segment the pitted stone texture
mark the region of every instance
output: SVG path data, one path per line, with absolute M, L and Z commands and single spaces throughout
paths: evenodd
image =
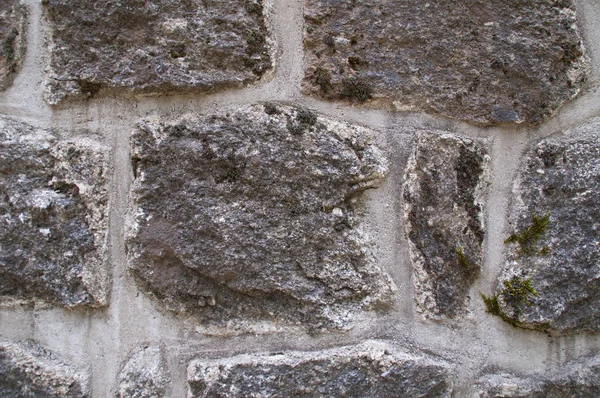
M 75 0 L 47 0 L 45 10 L 50 23 L 52 44 L 46 98 L 49 103 L 55 104 L 67 97 L 82 98 L 94 96 L 103 90 L 142 93 L 209 92 L 228 87 L 239 87 L 258 80 L 271 66 L 270 54 L 262 0 L 235 0 L 225 1 L 186 0 L 182 1 L 164 0 L 149 1 L 125 0 L 94 2 L 83 2 Z
M 483 124 L 512 123 L 536 124 L 548 117 L 563 103 L 578 93 L 587 76 L 588 62 L 577 31 L 574 2 L 569 0 L 482 1 L 478 0 L 451 2 L 445 0 L 392 2 L 385 0 L 366 1 L 344 0 L 305 0 L 305 47 L 306 51 L 304 91 L 328 99 L 348 99 L 360 102 L 370 97 L 394 104 L 400 110 L 418 109 L 438 112 L 450 117 Z
M 246 355 L 220 360 L 197 360 L 192 362 L 188 368 L 189 397 L 371 397 L 375 398 L 394 397 L 450 397 L 452 389 L 448 366 L 443 362 L 398 352 L 385 344 L 370 341 L 357 346 L 332 349 L 319 352 L 292 352 L 267 355 Z
M 8 398 L 36 398 L 40 397 L 57 398 L 79 398 L 90 397 L 89 388 L 89 375 L 73 365 L 66 363 L 63 359 L 32 342 L 0 342 L 0 396 Z
M 526 377 L 504 373 L 489 375 L 480 378 L 476 384 L 477 396 L 483 398 L 559 398 L 567 397 L 594 398 L 600 396 L 600 361 L 597 357 L 568 364 L 556 369 L 549 371 L 546 375 Z
M 5 0 L 0 3 L 0 90 L 3 90 L 10 86 L 16 74 L 19 70 L 22 64 L 24 58 L 26 45 L 26 37 L 27 15 L 26 8 L 17 0 Z
M 164 356 L 160 347 L 149 345 L 145 345 L 135 349 L 128 359 L 120 373 L 118 389 L 115 395 L 118 398 L 162 398 L 167 396 L 169 387 L 171 380 Z
M 405 227 L 409 243 L 415 289 L 415 296 L 419 309 L 425 316 L 437 318 L 444 317 L 454 318 L 464 314 L 468 303 L 470 286 L 478 275 L 482 261 L 482 243 L 484 239 L 483 195 L 488 183 L 488 156 L 485 142 L 443 133 L 426 132 L 419 135 L 414 151 L 409 159 L 405 175 L 404 194 L 404 205 Z
M 92 138 L 57 139 L 52 133 L 8 118 L 0 118 L 0 304 L 21 304 L 35 302 L 68 307 L 82 306 L 98 306 L 106 304 L 107 286 L 107 272 L 105 263 L 107 194 L 105 190 L 107 150 Z
M 241 108 L 231 113 L 222 113 L 170 123 L 157 120 L 140 123 L 132 137 L 132 164 L 135 175 L 132 197 L 135 220 L 128 243 L 130 266 L 142 289 L 176 312 L 201 315 L 201 322 L 206 326 L 235 328 L 264 324 L 304 325 L 312 330 L 346 327 L 347 320 L 355 310 L 382 304 L 389 300 L 390 284 L 387 277 L 372 261 L 357 216 L 362 191 L 377 186 L 386 171 L 386 160 L 368 140 L 369 131 L 361 127 L 325 119 L 305 109 L 268 104 Z
M 513 274 L 530 278 L 532 287 L 538 292 L 538 297 L 531 297 L 529 306 L 523 306 L 523 313 L 517 318 L 527 327 L 546 329 L 556 333 L 564 333 L 588 331 L 600 331 L 600 275 L 598 269 L 600 255 L 600 119 L 594 119 L 586 124 L 560 135 L 541 141 L 527 153 L 513 189 L 516 195 L 511 208 L 510 220 L 515 231 L 519 232 L 531 225 L 533 213 L 541 217 L 549 213 L 549 223 L 532 253 L 523 253 L 517 244 L 510 244 L 508 265 L 501 280 L 510 279 Z M 510 308 L 505 308 L 506 313 L 511 312 Z

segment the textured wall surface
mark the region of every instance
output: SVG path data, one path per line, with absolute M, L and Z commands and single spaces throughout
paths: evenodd
M 0 395 L 11 397 L 292 397 L 598 397 L 600 388 L 600 8 L 596 0 L 449 1 L 269 0 L 176 0 L 81 2 L 66 0 L 10 0 L 0 4 Z

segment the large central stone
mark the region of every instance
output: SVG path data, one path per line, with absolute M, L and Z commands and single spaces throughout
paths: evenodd
M 236 325 L 242 327 L 240 322 L 279 322 L 306 325 L 309 329 L 344 328 L 352 311 L 386 302 L 390 291 L 388 279 L 370 258 L 357 216 L 362 191 L 377 186 L 386 171 L 386 162 L 376 147 L 369 143 L 367 129 L 322 118 L 308 110 L 268 104 L 249 107 L 231 114 L 223 113 L 173 122 L 146 121 L 139 124 L 132 138 L 132 162 L 135 178 L 132 196 L 135 215 L 128 244 L 131 269 L 141 287 L 173 311 L 200 314 L 203 323 L 215 326 Z

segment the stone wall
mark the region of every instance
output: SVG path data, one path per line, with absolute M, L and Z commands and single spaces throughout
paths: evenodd
M 449 1 L 263 0 L 119 0 L 100 2 L 65 0 L 5 0 L 0 6 L 0 393 L 1 397 L 258 397 L 269 396 L 330 397 L 600 397 L 600 8 L 595 0 Z

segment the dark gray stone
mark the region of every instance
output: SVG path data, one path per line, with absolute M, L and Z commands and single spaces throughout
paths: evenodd
M 267 355 L 245 355 L 219 360 L 197 360 L 192 362 L 188 368 L 189 397 L 360 397 L 384 398 L 397 397 L 451 397 L 452 384 L 447 365 L 442 362 L 398 352 L 385 344 L 374 342 L 367 342 L 357 346 L 332 349 L 319 352 L 292 352 Z
M 164 356 L 160 347 L 148 345 L 144 345 L 135 349 L 130 356 L 120 372 L 118 388 L 114 397 L 121 398 L 162 398 L 167 396 L 169 387 L 171 380 Z
M 390 284 L 387 277 L 373 262 L 366 247 L 367 239 L 360 233 L 358 213 L 362 191 L 377 186 L 386 171 L 386 161 L 365 135 L 371 132 L 361 127 L 325 119 L 305 109 L 266 104 L 175 122 L 147 121 L 139 124 L 132 137 L 132 162 L 135 178 L 131 199 L 135 217 L 128 241 L 130 267 L 142 290 L 150 293 L 172 311 L 189 314 L 199 314 L 204 325 L 234 328 L 252 324 L 302 324 L 313 330 L 324 328 L 344 328 L 354 310 L 381 305 L 389 300 Z
M 392 2 L 385 0 L 366 1 L 346 0 L 305 0 L 305 76 L 303 88 L 305 92 L 327 99 L 343 99 L 358 103 L 373 98 L 381 104 L 392 103 L 399 110 L 414 109 L 438 112 L 447 116 L 481 124 L 520 123 L 529 125 L 540 123 L 549 116 L 563 103 L 577 94 L 586 80 L 588 63 L 576 26 L 575 6 L 572 0 L 548 1 L 544 0 L 494 1 L 473 0 L 456 2 L 441 0 Z
M 487 167 L 489 159 L 485 142 L 448 134 L 426 132 L 419 135 L 413 152 L 409 159 L 405 175 L 404 200 L 405 230 L 408 237 L 412 264 L 416 300 L 420 311 L 429 317 L 445 317 L 454 318 L 464 314 L 468 303 L 470 287 L 478 275 L 482 261 L 482 243 L 485 236 L 483 210 L 483 195 L 488 183 Z
M 559 369 L 552 369 L 542 376 L 520 376 L 504 373 L 482 376 L 477 383 L 478 397 L 485 398 L 511 398 L 515 397 L 540 398 L 562 398 L 566 397 L 581 398 L 596 398 L 600 396 L 600 360 L 596 358 L 589 358 L 561 366 Z
M 107 286 L 107 273 L 105 261 L 107 194 L 105 190 L 106 150 L 96 141 L 90 138 L 76 138 L 68 140 L 59 140 L 50 132 L 7 118 L 0 119 L 0 304 L 12 304 L 36 302 L 68 307 L 82 306 L 98 306 L 106 304 Z
M 37 398 L 41 397 L 56 398 L 62 397 L 67 398 L 79 398 L 90 397 L 89 388 L 89 376 L 78 368 L 66 362 L 61 358 L 32 342 L 0 342 L 0 395 L 4 398 Z
M 270 54 L 262 0 L 185 0 L 181 1 L 165 0 L 148 1 L 130 0 L 83 2 L 76 0 L 46 0 L 45 12 L 50 22 L 52 44 L 50 48 L 50 70 L 47 80 L 47 101 L 53 105 L 67 97 L 80 98 L 92 97 L 101 92 L 140 93 L 209 92 L 228 87 L 238 87 L 257 81 L 271 66 Z
M 509 243 L 509 258 L 501 281 L 510 280 L 514 277 L 529 281 L 538 296 L 532 295 L 517 306 L 510 305 L 499 299 L 502 310 L 520 326 L 547 330 L 556 333 L 565 333 L 600 330 L 600 275 L 598 269 L 600 255 L 600 119 L 594 119 L 586 124 L 565 133 L 541 141 L 527 152 L 514 187 L 515 197 L 512 204 L 510 217 L 512 233 L 520 235 L 532 225 L 532 213 L 540 219 L 549 214 L 549 220 L 545 230 L 523 244 Z M 500 283 L 496 292 L 501 292 L 504 286 Z
M 0 90 L 3 90 L 10 86 L 16 74 L 20 69 L 24 59 L 26 44 L 27 10 L 18 0 L 5 0 L 0 3 Z

